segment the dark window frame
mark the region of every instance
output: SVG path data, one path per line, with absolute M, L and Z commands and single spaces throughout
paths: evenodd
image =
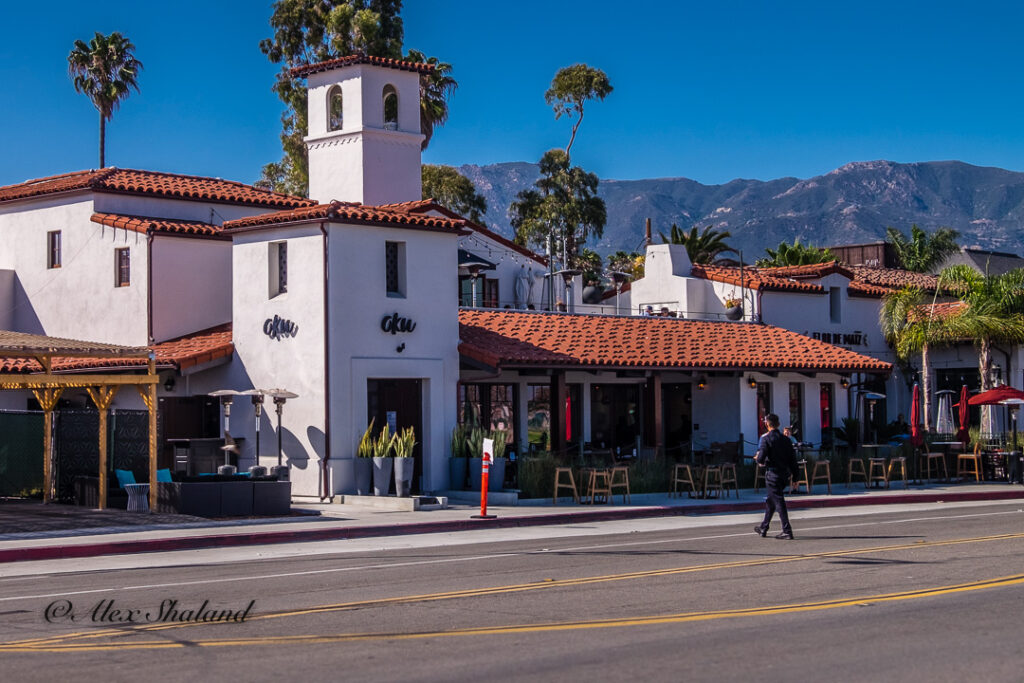
M 115 248 L 115 287 L 129 287 L 131 284 L 131 272 L 130 247 Z
M 62 236 L 60 230 L 47 232 L 47 268 L 50 269 L 60 268 L 62 264 Z

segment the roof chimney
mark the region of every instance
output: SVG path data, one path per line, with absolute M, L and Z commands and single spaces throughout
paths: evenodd
M 648 217 L 645 222 L 645 246 L 649 246 L 652 242 L 651 223 L 651 219 Z

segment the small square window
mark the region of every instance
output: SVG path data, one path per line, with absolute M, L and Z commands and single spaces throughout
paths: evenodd
M 275 242 L 269 244 L 268 261 L 269 267 L 268 271 L 269 281 L 269 297 L 271 298 L 287 292 L 287 277 L 288 273 L 287 256 L 287 242 Z
M 48 254 L 47 259 L 47 267 L 51 269 L 61 267 L 61 231 L 51 231 L 47 233 Z
M 115 250 L 115 287 L 125 287 L 130 286 L 130 248 L 119 248 Z
M 385 272 L 387 297 L 405 297 L 406 285 L 406 247 L 405 243 L 387 241 L 385 245 Z

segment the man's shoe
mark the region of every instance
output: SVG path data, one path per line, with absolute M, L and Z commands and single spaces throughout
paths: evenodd
M 766 537 L 767 532 L 768 531 L 760 526 L 755 526 L 754 529 L 755 533 L 756 533 L 763 538 Z
M 795 538 L 791 532 L 781 532 L 774 537 L 777 539 L 792 540 Z

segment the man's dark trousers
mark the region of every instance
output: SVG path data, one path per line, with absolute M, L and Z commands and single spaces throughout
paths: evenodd
M 779 517 L 782 524 L 782 529 L 784 533 L 792 534 L 786 503 L 783 492 L 789 482 L 789 477 L 787 473 L 780 474 L 772 469 L 768 469 L 765 474 L 766 486 L 765 513 L 761 528 L 767 531 L 775 512 L 778 511 Z

